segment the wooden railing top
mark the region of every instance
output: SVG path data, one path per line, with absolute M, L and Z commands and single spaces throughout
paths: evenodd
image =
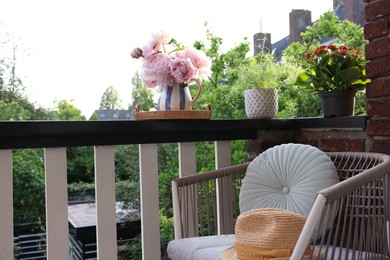
M 257 139 L 257 130 L 316 128 L 366 128 L 366 116 L 350 116 L 348 117 L 321 118 L 275 119 L 245 119 L 213 120 L 156 120 L 144 121 L 122 120 L 96 121 L 0 121 L 0 149 L 59 147 L 101 145 L 130 144 L 157 143 L 182 142 L 205 141 L 234 140 Z

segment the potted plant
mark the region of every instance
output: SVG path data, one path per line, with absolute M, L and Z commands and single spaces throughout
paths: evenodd
M 238 70 L 238 77 L 235 84 L 244 90 L 245 107 L 245 111 L 248 118 L 262 118 L 267 119 L 275 117 L 278 111 L 278 90 L 279 70 L 278 66 L 275 62 L 274 56 L 271 54 L 259 53 L 256 57 L 249 59 L 248 63 L 240 66 Z
M 322 45 L 316 48 L 315 52 L 309 52 L 304 55 L 307 60 L 307 67 L 306 71 L 300 74 L 297 79 L 297 84 L 311 90 L 318 92 L 321 101 L 324 117 L 354 115 L 355 96 L 358 90 L 363 90 L 366 84 L 371 81 L 366 76 L 365 66 L 366 62 L 362 51 L 346 45 L 337 45 L 331 44 L 329 45 Z

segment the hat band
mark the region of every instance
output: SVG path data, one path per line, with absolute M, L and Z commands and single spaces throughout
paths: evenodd
M 290 257 L 292 253 L 294 248 L 274 249 L 254 246 L 250 246 L 242 244 L 236 243 L 235 246 L 237 253 L 237 259 L 250 260 L 268 259 L 279 258 L 283 258 Z M 311 247 L 312 246 L 308 245 L 305 252 L 305 255 L 309 255 L 311 252 Z

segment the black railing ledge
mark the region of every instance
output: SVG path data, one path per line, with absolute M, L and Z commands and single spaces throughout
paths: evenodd
M 0 149 L 23 148 L 60 147 L 79 146 L 102 145 L 131 144 L 158 143 L 204 141 L 235 140 L 256 139 L 258 130 L 316 128 L 366 128 L 366 116 L 349 116 L 347 117 L 320 118 L 274 119 L 238 119 L 194 120 L 151 120 L 145 121 L 123 120 L 97 121 L 0 121 Z

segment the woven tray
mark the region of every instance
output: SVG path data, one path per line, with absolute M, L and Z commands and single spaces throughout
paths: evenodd
M 210 119 L 211 117 L 211 108 L 209 104 L 208 106 L 208 111 L 204 106 L 204 110 L 190 110 L 168 111 L 140 111 L 140 109 L 139 105 L 137 105 L 135 115 L 135 119 L 138 120 L 157 120 L 178 119 Z

